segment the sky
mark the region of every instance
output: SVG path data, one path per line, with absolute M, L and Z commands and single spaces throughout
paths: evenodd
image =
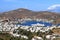
M 0 12 L 3 12 L 13 10 L 20 8 L 24 8 L 35 11 L 41 11 L 51 9 L 57 8 L 55 7 L 60 6 L 60 0 L 0 0 Z

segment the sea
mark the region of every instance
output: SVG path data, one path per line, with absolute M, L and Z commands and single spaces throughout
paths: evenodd
M 36 23 L 43 24 L 46 26 L 44 27 L 51 26 L 54 24 L 47 22 L 39 21 L 35 21 L 34 20 L 30 21 L 25 21 L 22 23 L 18 25 L 29 26 L 31 26 L 33 24 L 38 24 Z

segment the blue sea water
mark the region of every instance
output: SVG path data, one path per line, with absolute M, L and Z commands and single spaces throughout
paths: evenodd
M 44 24 L 46 28 L 46 26 L 52 26 L 52 23 L 45 22 L 41 21 L 26 21 L 23 23 L 19 25 L 30 26 L 33 24 L 38 24 L 36 23 L 43 24 Z
M 57 26 L 60 26 L 60 24 L 57 24 Z

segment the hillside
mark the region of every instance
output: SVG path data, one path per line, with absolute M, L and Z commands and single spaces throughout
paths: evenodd
M 11 19 L 11 20 L 15 18 L 36 18 L 49 19 L 49 20 L 52 19 L 56 21 L 53 23 L 60 23 L 60 14 L 52 12 L 45 11 L 41 11 L 37 12 L 30 10 L 22 8 L 14 10 L 6 12 L 5 12 L 1 14 L 0 15 L 1 18 L 3 18 L 3 17 Z

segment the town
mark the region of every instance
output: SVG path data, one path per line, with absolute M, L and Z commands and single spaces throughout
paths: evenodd
M 46 26 L 46 28 L 44 24 L 37 23 L 35 24 L 30 25 L 32 26 L 24 25 L 17 25 L 19 22 L 20 24 L 26 21 L 33 21 L 31 20 L 40 21 L 52 23 L 54 20 L 40 19 L 32 19 L 28 18 L 24 18 L 22 19 L 17 19 L 13 21 L 11 21 L 8 19 L 1 19 L 0 22 L 0 32 L 3 33 L 7 33 L 13 36 L 14 37 L 19 37 L 23 39 L 24 37 L 24 40 L 56 40 L 60 38 L 60 25 L 56 26 L 58 25 Z M 55 29 L 56 29 L 56 30 L 55 31 Z M 59 30 L 58 31 L 58 29 L 59 29 Z M 56 31 L 57 31 L 57 32 L 56 33 Z M 20 38 L 20 40 L 21 40 L 21 39 Z

